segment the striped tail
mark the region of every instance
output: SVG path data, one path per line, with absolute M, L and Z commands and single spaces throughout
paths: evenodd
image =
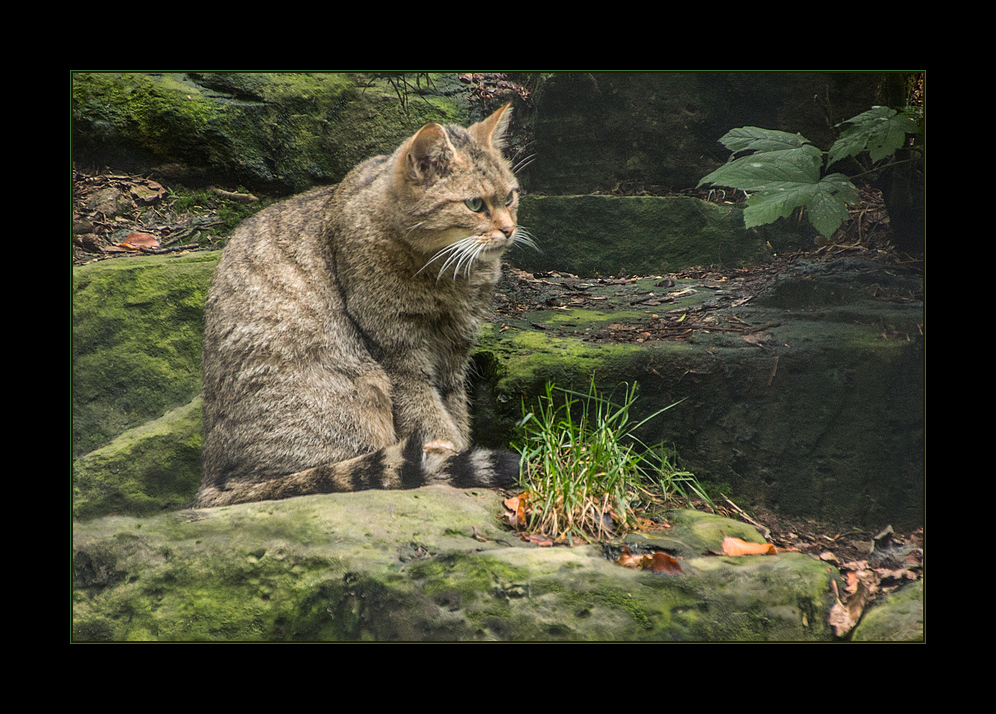
M 429 485 L 449 485 L 459 488 L 483 487 L 488 488 L 510 487 L 518 482 L 520 471 L 520 456 L 510 451 L 474 448 L 458 454 L 447 448 L 446 442 L 431 442 L 422 446 L 419 439 L 409 439 L 380 450 L 344 461 L 315 467 L 291 474 L 241 481 L 236 478 L 202 485 L 197 497 L 197 507 L 210 507 L 257 501 L 283 499 L 303 495 L 370 490 L 407 490 Z

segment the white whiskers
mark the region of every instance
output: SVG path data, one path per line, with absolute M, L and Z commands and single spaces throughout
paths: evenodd
M 487 243 L 480 236 L 470 236 L 453 243 L 439 251 L 418 271 L 420 273 L 433 263 L 446 256 L 445 261 L 438 271 L 437 280 L 442 278 L 444 272 L 452 265 L 454 280 L 458 277 L 462 267 L 465 272 L 465 276 L 469 277 L 470 270 L 473 263 L 487 247 Z
M 518 150 L 512 158 L 513 165 L 512 172 L 516 175 L 530 165 L 536 158 L 537 154 L 522 155 L 527 148 L 531 148 L 535 142 L 529 142 Z
M 469 277 L 472 266 L 482 254 L 488 250 L 490 241 L 478 236 L 468 236 L 449 245 L 440 250 L 421 268 L 417 271 L 416 275 L 420 273 L 433 263 L 445 257 L 444 261 L 437 275 L 437 282 L 452 266 L 454 281 L 463 270 L 464 277 Z M 535 249 L 539 250 L 532 237 L 525 229 L 519 227 L 513 235 L 513 245 L 527 245 Z

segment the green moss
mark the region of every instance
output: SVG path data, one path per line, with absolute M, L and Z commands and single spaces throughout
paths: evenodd
M 414 564 L 409 570 L 410 577 L 415 580 L 423 581 L 422 588 L 426 595 L 432 598 L 444 598 L 455 591 L 465 603 L 478 601 L 498 588 L 504 588 L 516 583 L 527 582 L 528 576 L 526 571 L 494 558 L 483 556 L 469 556 L 461 554 L 452 554 L 442 557 L 434 558 Z
M 610 587 L 600 587 L 581 591 L 576 591 L 569 594 L 565 597 L 565 602 L 572 612 L 577 612 L 596 609 L 600 607 L 625 613 L 635 622 L 640 629 L 647 631 L 668 627 L 669 622 L 668 609 L 656 610 L 647 607 L 647 602 L 641 598 L 634 598 L 632 592 L 620 588 Z
M 632 310 L 621 310 L 617 312 L 604 312 L 596 310 L 580 309 L 556 310 L 547 314 L 545 322 L 551 325 L 563 325 L 568 323 L 592 327 L 601 326 L 605 324 L 635 322 L 647 320 L 647 312 Z
M 89 453 L 75 462 L 73 468 L 74 483 L 73 506 L 74 517 L 84 519 L 109 513 L 139 515 L 156 513 L 181 507 L 192 501 L 201 479 L 201 452 L 202 442 L 201 399 L 195 399 L 191 403 L 127 432 L 106 446 Z
M 354 166 L 372 156 L 388 153 L 426 121 L 466 122 L 466 106 L 457 95 L 411 96 L 404 107 L 388 81 L 359 73 L 76 73 L 72 85 L 74 156 L 104 163 L 119 161 L 150 164 L 174 162 L 205 169 L 257 190 L 300 191 L 316 184 L 337 182 Z
M 561 374 L 567 377 L 569 382 L 574 377 L 581 379 L 582 384 L 588 381 L 588 376 L 597 371 L 606 364 L 623 356 L 640 354 L 640 347 L 636 345 L 618 344 L 592 345 L 577 339 L 556 337 L 540 331 L 518 332 L 512 339 L 510 346 L 520 357 L 516 362 L 516 368 L 520 375 L 531 372 L 534 377 L 549 378 Z
M 114 437 L 191 400 L 201 391 L 201 348 L 204 299 L 219 253 L 201 253 L 190 256 L 170 258 L 140 257 L 109 261 L 73 268 L 73 425 L 75 454 L 80 455 L 108 443 Z
M 562 270 L 579 275 L 657 274 L 695 265 L 741 265 L 770 257 L 770 251 L 761 236 L 744 228 L 742 213 L 738 208 L 717 205 L 689 197 L 629 197 L 599 195 L 595 196 L 533 196 L 522 199 L 518 220 L 540 239 L 544 252 L 540 254 L 523 253 L 518 263 L 525 270 Z
M 686 569 L 695 573 L 690 584 L 701 596 L 699 604 L 676 615 L 675 624 L 687 632 L 689 638 L 704 641 L 765 639 L 771 641 L 831 640 L 829 627 L 825 615 L 832 602 L 830 580 L 839 577 L 837 570 L 820 561 L 798 553 L 788 553 L 772 556 L 715 557 L 697 558 L 686 562 Z
M 72 89 L 73 112 L 76 117 L 87 117 L 91 122 L 96 118 L 104 122 L 102 130 L 116 136 L 126 136 L 130 142 L 157 155 L 176 159 L 195 158 L 191 153 L 195 145 L 193 139 L 199 136 L 216 116 L 216 111 L 197 85 L 178 82 L 174 76 L 143 73 L 83 73 L 74 75 Z
M 867 612 L 854 632 L 852 639 L 856 641 L 924 641 L 924 580 L 906 585 L 893 593 L 875 602 L 873 607 Z

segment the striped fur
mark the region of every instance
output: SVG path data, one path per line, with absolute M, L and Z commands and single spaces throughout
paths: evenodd
M 213 507 L 239 503 L 281 499 L 310 494 L 349 492 L 378 489 L 404 490 L 439 484 L 465 488 L 483 487 L 492 488 L 509 487 L 516 483 L 519 475 L 519 456 L 509 451 L 474 448 L 447 458 L 436 472 L 427 471 L 423 452 L 410 439 L 374 452 L 337 463 L 322 465 L 292 474 L 271 477 L 256 481 L 230 480 L 220 484 L 204 484 L 199 492 L 198 506 Z
M 388 157 L 377 157 L 358 166 L 337 187 L 317 189 L 274 205 L 243 223 L 231 237 L 213 277 L 206 304 L 203 356 L 204 386 L 204 476 L 197 504 L 208 506 L 319 493 L 448 483 L 459 486 L 505 486 L 518 478 L 518 458 L 512 453 L 471 448 L 466 384 L 468 365 L 479 325 L 489 312 L 491 292 L 500 274 L 500 256 L 510 245 L 530 240 L 517 226 L 518 184 L 498 147 L 508 118 L 507 106 L 471 128 L 428 124 Z

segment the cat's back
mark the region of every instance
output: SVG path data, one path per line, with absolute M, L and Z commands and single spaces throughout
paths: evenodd
M 321 238 L 327 207 L 336 187 L 322 187 L 278 202 L 244 221 L 236 228 L 226 245 L 213 279 L 211 292 L 217 296 L 229 287 L 261 287 L 282 271 L 323 269 Z
M 354 170 L 338 186 L 318 188 L 273 204 L 239 225 L 230 238 L 212 278 L 206 301 L 202 359 L 204 440 L 203 459 L 205 488 L 226 490 L 230 481 L 251 482 L 277 475 L 290 474 L 320 464 L 332 464 L 396 441 L 389 400 L 392 385 L 369 354 L 363 337 L 348 312 L 332 244 L 336 233 L 342 233 L 343 214 L 355 212 L 354 225 L 368 219 L 362 198 L 364 188 L 380 174 L 373 159 Z M 350 247 L 362 249 L 362 239 Z
M 235 444 L 246 450 L 294 419 L 274 407 L 293 402 L 294 395 L 325 388 L 317 379 L 310 385 L 301 373 L 316 357 L 326 355 L 348 336 L 348 326 L 332 329 L 342 303 L 323 238 L 329 201 L 335 188 L 319 188 L 272 205 L 241 224 L 232 235 L 215 270 L 206 300 L 203 346 L 204 419 L 207 436 L 205 444 L 205 468 L 214 473 L 228 470 Z M 277 449 L 272 448 L 250 464 L 238 464 L 245 471 L 267 467 Z
M 309 312 L 329 305 L 334 287 L 330 282 L 327 251 L 322 238 L 327 207 L 334 188 L 327 187 L 310 191 L 272 205 L 241 224 L 233 233 L 215 270 L 207 297 L 205 323 L 205 347 L 209 351 L 221 335 L 239 326 L 248 336 L 258 329 L 264 331 L 282 323 L 292 326 L 308 316 Z

